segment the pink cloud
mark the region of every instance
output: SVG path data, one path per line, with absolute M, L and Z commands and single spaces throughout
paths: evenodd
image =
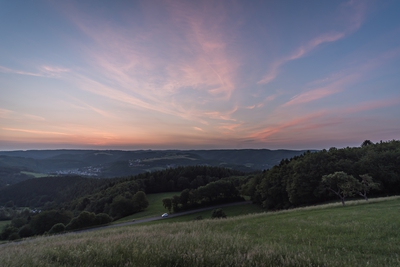
M 34 134 L 43 135 L 67 135 L 65 136 L 71 135 L 66 133 L 60 132 L 47 131 L 35 130 L 26 129 L 10 128 L 1 128 L 4 130 L 9 131 L 20 132 Z
M 109 98 L 124 102 L 137 107 L 175 116 L 205 124 L 208 119 L 230 120 L 229 115 L 219 109 L 227 109 L 232 105 L 228 101 L 236 88 L 235 79 L 239 63 L 238 59 L 227 52 L 232 36 L 226 33 L 224 11 L 222 6 L 215 7 L 208 2 L 202 3 L 198 6 L 186 3 L 167 2 L 157 8 L 144 2 L 142 7 L 144 18 L 149 30 L 145 32 L 141 29 L 133 31 L 130 27 L 123 28 L 104 22 L 100 19 L 87 17 L 78 10 L 68 13 L 69 18 L 88 36 L 93 39 L 94 45 L 84 49 L 89 64 L 95 68 L 99 75 L 99 79 L 91 78 L 82 71 L 79 75 L 71 73 L 71 76 L 80 76 L 73 79 L 81 89 Z M 153 13 L 161 10 L 169 16 L 167 20 L 155 18 Z M 130 17 L 125 17 L 126 25 L 134 26 L 136 22 Z M 214 109 L 218 102 L 217 110 Z
M 223 112 L 218 111 L 204 112 L 205 115 L 210 118 L 215 119 L 227 121 L 237 121 L 230 116 L 238 110 L 238 107 L 236 106 L 231 110 Z
M 205 131 L 201 128 L 199 127 L 194 127 L 192 128 L 198 131 L 203 132 Z
M 40 121 L 45 121 L 45 118 L 44 118 L 40 116 L 29 114 L 28 114 L 23 115 L 29 119 L 29 120 Z
M 301 117 L 299 117 L 283 123 L 279 123 L 273 126 L 270 126 L 263 129 L 255 132 L 248 137 L 259 140 L 266 140 L 272 136 L 274 136 L 283 132 L 297 132 L 300 128 L 304 130 L 307 129 L 314 129 L 319 126 L 314 122 L 325 115 L 326 115 L 326 111 L 320 111 Z
M 0 118 L 8 118 L 9 116 L 9 115 L 13 113 L 13 111 L 6 109 L 4 109 L 0 108 Z
M 289 101 L 282 105 L 283 108 L 289 106 L 302 104 L 317 100 L 328 96 L 340 92 L 345 89 L 345 87 L 351 84 L 356 82 L 359 78 L 359 74 L 350 74 L 350 75 L 342 77 L 328 85 L 327 86 L 311 90 L 308 91 L 295 96 Z

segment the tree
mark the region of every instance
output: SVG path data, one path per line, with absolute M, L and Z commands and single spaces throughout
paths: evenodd
M 33 235 L 33 233 L 30 225 L 28 224 L 27 224 L 23 226 L 19 229 L 18 233 L 21 238 L 29 237 Z
M 27 219 L 26 219 L 22 217 L 14 217 L 11 221 L 12 226 L 13 226 L 19 229 L 20 228 L 26 224 L 27 224 Z
M 42 234 L 47 231 L 49 231 L 52 227 L 54 225 L 58 223 L 62 223 L 65 225 L 69 223 L 73 215 L 69 212 L 52 210 L 50 211 L 44 211 L 32 217 L 30 223 L 33 233 L 34 234 L 38 234 L 38 235 Z
M 143 191 L 139 191 L 135 193 L 133 197 L 133 202 L 135 207 L 135 211 L 141 211 L 147 208 L 149 204 L 148 200 L 145 193 Z
M 49 234 L 56 234 L 61 233 L 65 231 L 65 225 L 62 223 L 58 223 L 54 225 L 53 226 L 49 231 Z
M 111 222 L 112 220 L 112 219 L 108 214 L 104 213 L 100 213 L 95 216 L 95 224 L 98 225 L 107 224 Z
M 168 209 L 169 213 L 171 213 L 172 205 L 172 199 L 170 198 L 165 198 L 162 200 L 164 208 Z
M 96 225 L 96 216 L 94 213 L 86 211 L 82 211 L 77 217 L 73 218 L 69 224 L 64 228 L 67 230 L 72 230 L 90 227 Z
M 361 147 L 363 147 L 368 146 L 373 144 L 374 143 L 369 140 L 365 140 L 362 144 Z
M 178 212 L 179 211 L 180 197 L 175 195 L 172 198 L 172 207 L 174 212 Z
M 323 191 L 327 190 L 337 195 L 341 200 L 343 207 L 345 204 L 345 198 L 349 196 L 353 196 L 361 187 L 360 182 L 351 175 L 344 172 L 335 172 L 335 173 L 323 176 L 322 179 L 321 184 Z
M 13 208 L 14 206 L 14 202 L 11 200 L 9 201 L 5 204 L 5 207 L 9 208 Z
M 190 190 L 188 189 L 186 189 L 182 191 L 180 195 L 180 202 L 182 205 L 184 209 L 187 205 L 189 200 Z
M 9 224 L 5 226 L 3 230 L 0 234 L 0 240 L 10 240 L 14 240 L 13 235 L 14 237 L 16 233 L 18 236 L 18 229 L 10 224 Z M 11 239 L 10 238 L 11 236 Z
M 218 208 L 220 209 L 214 209 L 211 216 L 213 219 L 216 218 L 225 218 L 227 217 L 225 213 L 224 213 L 222 209 Z
M 124 197 L 120 195 L 117 195 L 113 200 L 110 206 L 111 208 L 111 216 L 118 218 L 124 217 L 134 213 L 134 209 L 135 209 L 133 201 Z
M 364 175 L 360 175 L 361 180 L 362 178 L 360 190 L 357 192 L 360 196 L 364 197 L 365 200 L 368 201 L 367 194 L 371 189 L 377 189 L 379 188 L 379 184 L 374 182 L 372 178 L 372 177 L 367 174 L 362 174 Z

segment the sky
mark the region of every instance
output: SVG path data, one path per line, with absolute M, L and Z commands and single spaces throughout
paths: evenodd
M 256 1 L 160 1 L 156 0 L 136 1 L 45 1 L 12 1 L 0 0 L 0 150 L 53 149 L 121 149 L 125 150 L 146 149 L 328 149 L 332 147 L 360 146 L 365 139 L 374 142 L 400 139 L 400 0 L 325 1 L 309 0 Z

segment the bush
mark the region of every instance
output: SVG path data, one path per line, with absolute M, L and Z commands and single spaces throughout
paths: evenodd
M 119 218 L 127 216 L 133 214 L 135 209 L 134 202 L 131 200 L 124 197 L 120 195 L 117 195 L 113 200 L 110 207 L 111 207 L 111 215 L 115 218 Z
M 203 220 L 203 217 L 201 215 L 196 217 L 195 216 L 194 220 Z
M 9 240 L 10 236 L 14 233 L 18 234 L 18 229 L 10 224 L 5 227 L 0 235 L 0 239 L 3 240 Z
M 64 232 L 66 227 L 65 226 L 63 223 L 58 223 L 54 225 L 53 226 L 49 231 L 49 234 L 56 234 Z
M 95 225 L 101 225 L 110 223 L 112 220 L 112 219 L 109 215 L 104 213 L 100 213 L 95 216 Z
M 225 218 L 227 217 L 225 213 L 224 213 L 222 209 L 217 209 L 213 210 L 211 217 L 214 219 L 215 218 Z
M 39 235 L 50 230 L 53 226 L 54 225 L 58 223 L 63 223 L 64 225 L 69 223 L 73 215 L 69 212 L 63 211 L 50 210 L 52 211 L 44 211 L 32 217 L 30 224 L 32 228 L 33 233 Z
M 16 232 L 14 232 L 9 235 L 8 240 L 11 240 L 9 241 L 20 239 L 20 237 L 18 233 Z
M 30 225 L 28 224 L 24 225 L 23 227 L 19 229 L 18 233 L 21 238 L 29 237 L 33 235 L 33 233 Z
M 74 230 L 78 229 L 85 228 L 92 226 L 96 224 L 96 216 L 94 213 L 86 211 L 84 211 L 80 213 L 78 217 L 73 218 L 70 223 L 66 226 L 66 230 Z
M 27 223 L 27 219 L 20 217 L 16 217 L 12 219 L 11 224 L 12 225 L 17 228 L 21 228 L 23 226 Z

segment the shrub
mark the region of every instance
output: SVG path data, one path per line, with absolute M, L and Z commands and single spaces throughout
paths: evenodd
M 3 240 L 9 240 L 10 236 L 14 233 L 18 234 L 18 229 L 10 224 L 6 226 L 3 230 L 0 235 L 0 239 Z
M 54 225 L 58 223 L 63 223 L 64 225 L 70 222 L 72 215 L 70 212 L 62 211 L 50 210 L 52 211 L 44 211 L 32 217 L 30 224 L 32 228 L 33 233 L 38 235 L 42 234 L 47 231 L 49 231 L 52 227 Z
M 65 226 L 63 223 L 58 223 L 54 225 L 53 226 L 49 231 L 49 234 L 56 234 L 64 232 L 66 227 Z
M 72 230 L 84 228 L 92 226 L 96 224 L 95 222 L 96 220 L 96 216 L 95 214 L 91 212 L 84 211 L 80 213 L 78 217 L 73 218 L 70 223 L 66 226 L 66 230 Z
M 18 233 L 21 238 L 29 237 L 33 235 L 33 233 L 30 225 L 28 224 L 27 224 L 23 226 L 19 229 Z
M 95 225 L 99 225 L 106 224 L 110 223 L 112 220 L 112 219 L 109 215 L 104 213 L 100 213 L 95 216 Z
M 14 232 L 9 235 L 8 240 L 11 240 L 9 241 L 20 239 L 20 237 L 18 233 L 16 232 Z
M 20 217 L 16 217 L 12 219 L 11 223 L 14 227 L 19 228 L 20 228 L 26 224 L 27 223 L 27 219 Z
M 214 210 L 213 211 L 211 217 L 214 218 L 225 218 L 227 217 L 225 213 L 224 213 L 222 209 L 216 209 Z

